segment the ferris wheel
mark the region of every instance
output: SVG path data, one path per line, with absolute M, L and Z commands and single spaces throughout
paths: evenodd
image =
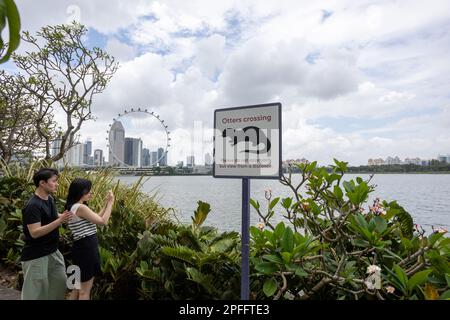
M 132 108 L 129 110 L 125 110 L 121 113 L 118 114 L 117 118 L 113 118 L 113 123 L 109 125 L 109 130 L 107 130 L 107 136 L 106 140 L 108 141 L 107 145 L 108 150 L 112 142 L 111 139 L 111 128 L 115 123 L 125 119 L 125 117 L 136 116 L 136 114 L 142 114 L 152 118 L 156 120 L 158 124 L 163 131 L 165 136 L 165 142 L 160 144 L 163 145 L 163 152 L 157 152 L 157 157 L 153 159 L 153 161 L 150 160 L 149 166 L 153 166 L 160 162 L 162 159 L 167 158 L 168 149 L 171 145 L 170 143 L 171 139 L 169 130 L 163 119 L 161 119 L 159 115 L 152 111 L 145 109 L 138 108 L 136 109 Z M 110 153 L 110 158 L 112 155 L 113 159 L 109 159 L 110 164 L 114 162 L 126 167 L 131 167 L 131 165 L 126 163 L 123 158 L 117 155 L 113 152 L 114 153 Z

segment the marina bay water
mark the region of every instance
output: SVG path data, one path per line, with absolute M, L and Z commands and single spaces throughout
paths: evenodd
M 193 213 L 197 206 L 197 201 L 201 200 L 210 203 L 211 211 L 204 224 L 216 227 L 222 231 L 240 231 L 241 223 L 241 179 L 217 179 L 210 176 L 154 176 L 147 179 L 143 186 L 143 192 L 150 194 L 156 194 L 156 198 L 163 206 L 174 208 L 176 217 L 180 222 L 190 224 Z M 376 197 L 389 201 L 396 200 L 413 216 L 414 222 L 423 226 L 429 232 L 432 226 L 440 226 L 448 228 L 450 224 L 450 174 L 376 174 L 370 183 L 376 185 L 376 189 L 370 196 L 370 200 L 365 207 L 369 206 Z M 292 191 L 277 180 L 259 180 L 253 179 L 251 183 L 251 197 L 261 203 L 264 212 L 268 206 L 264 190 L 271 189 L 273 197 L 293 197 Z M 275 208 L 276 213 L 273 219 L 277 221 L 282 221 L 283 208 L 279 204 Z M 135 182 L 138 178 L 134 176 L 121 176 L 117 178 L 127 184 Z M 251 225 L 257 225 L 259 218 L 255 210 L 251 207 Z M 346 174 L 345 180 L 355 179 L 358 175 L 366 180 L 369 175 L 359 174 Z M 300 181 L 300 175 L 293 175 L 294 181 Z

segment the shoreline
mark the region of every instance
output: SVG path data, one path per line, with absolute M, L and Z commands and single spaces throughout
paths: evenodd
M 368 171 L 360 172 L 350 172 L 352 171 L 345 173 L 348 174 L 362 174 L 366 175 L 373 174 L 395 174 L 402 175 L 409 174 L 407 175 L 418 174 L 431 174 L 436 175 L 440 174 L 442 175 L 446 175 L 450 174 L 450 171 L 438 172 L 434 171 L 426 172 L 372 172 Z M 155 175 L 135 174 L 137 175 L 131 174 L 120 174 L 120 176 L 127 176 L 134 177 L 145 176 L 149 177 L 156 176 L 210 176 L 214 176 L 211 174 L 165 174 Z M 300 172 L 294 172 L 291 174 L 300 174 Z

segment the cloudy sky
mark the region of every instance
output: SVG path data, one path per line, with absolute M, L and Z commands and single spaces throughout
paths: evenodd
M 93 138 L 93 147 L 106 150 L 108 126 L 117 114 L 132 107 L 144 107 L 159 114 L 171 130 L 172 146 L 169 152 L 169 165 L 191 154 L 202 161 L 205 153 L 212 150 L 213 109 L 280 101 L 283 107 L 283 159 L 305 158 L 327 164 L 335 157 L 355 165 L 366 164 L 368 158 L 389 156 L 431 158 L 450 152 L 450 0 L 364 1 L 301 1 L 297 0 L 213 1 L 139 1 L 109 0 L 51 1 L 17 0 L 24 30 L 34 32 L 44 25 L 65 23 L 74 19 L 89 27 L 87 42 L 89 46 L 99 46 L 117 58 L 121 65 L 106 91 L 94 99 L 93 110 L 98 121 L 86 123 L 82 128 L 82 139 Z M 150 127 L 141 129 L 142 135 L 153 135 Z

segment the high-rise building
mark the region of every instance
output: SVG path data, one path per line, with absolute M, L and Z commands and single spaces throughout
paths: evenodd
M 167 166 L 167 153 L 165 153 L 164 149 L 160 147 L 157 152 L 158 152 L 158 156 L 159 162 L 158 160 L 159 166 Z
M 206 153 L 205 156 L 205 166 L 211 166 L 212 164 L 212 158 L 210 154 L 208 153 Z
M 157 163 L 158 157 L 158 152 L 154 151 L 156 152 L 150 152 L 150 165 L 152 166 L 156 166 L 159 164 Z
M 52 141 L 50 152 L 50 154 L 52 157 L 57 155 L 59 153 L 62 140 L 61 138 L 57 138 L 56 140 Z M 56 161 L 54 164 L 55 164 L 57 168 L 61 168 L 64 167 L 64 162 L 65 154 L 61 159 Z
M 84 157 L 84 144 L 80 143 L 78 143 L 71 147 L 67 152 L 65 158 L 65 162 L 69 165 L 74 167 L 78 167 L 83 165 Z
M 92 152 L 92 142 L 89 138 L 84 144 L 84 158 L 83 163 L 89 165 L 89 157 L 91 156 Z
M 103 166 L 104 164 L 103 158 L 104 160 L 103 154 L 103 150 L 100 149 L 96 149 L 94 152 L 94 165 L 97 166 Z
M 124 162 L 124 158 L 125 136 L 125 131 L 121 122 L 116 120 L 110 128 L 109 137 L 109 165 L 114 166 L 122 166 Z
M 149 149 L 145 148 L 142 151 L 142 158 L 141 163 L 143 167 L 147 167 L 150 166 L 150 153 Z
M 441 162 L 446 163 L 450 163 L 450 155 L 444 156 L 446 155 L 438 155 L 438 160 Z
M 141 167 L 142 151 L 142 140 L 139 138 L 132 138 L 126 137 L 125 140 L 124 156 L 124 160 L 125 164 L 135 167 Z
M 195 165 L 195 157 L 193 156 L 189 156 L 187 157 L 187 161 L 186 163 L 187 167 L 194 167 Z

